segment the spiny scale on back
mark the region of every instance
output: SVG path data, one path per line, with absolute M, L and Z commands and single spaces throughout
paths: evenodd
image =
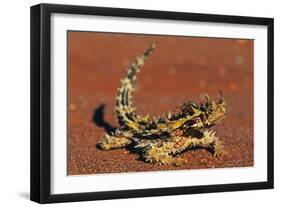
M 213 130 L 207 130 L 212 126 L 225 117 L 225 110 L 226 104 L 221 91 L 218 102 L 212 101 L 206 93 L 202 95 L 206 102 L 199 105 L 191 101 L 184 103 L 179 108 L 179 112 L 175 114 L 168 112 L 166 116 L 149 118 L 149 115 L 143 116 L 137 115 L 136 110 L 132 105 L 132 95 L 137 74 L 157 45 L 153 42 L 149 47 L 140 54 L 136 58 L 127 69 L 127 73 L 124 79 L 121 80 L 121 86 L 116 97 L 116 111 L 118 120 L 120 127 L 111 135 L 106 134 L 101 140 L 98 145 L 101 150 L 106 150 L 125 147 L 129 145 L 133 147 L 135 152 L 138 152 L 141 157 L 146 162 L 163 164 L 168 165 L 180 165 L 186 163 L 186 160 L 174 156 L 192 147 L 200 146 L 208 147 L 211 152 L 216 156 L 222 155 L 223 147 L 221 143 Z

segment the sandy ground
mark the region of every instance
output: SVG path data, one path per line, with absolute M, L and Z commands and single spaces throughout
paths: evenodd
M 204 38 L 134 35 L 81 32 L 68 32 L 68 39 L 68 175 L 100 173 L 148 171 L 232 167 L 253 166 L 253 40 L 243 40 Z M 188 163 L 180 167 L 149 164 L 139 160 L 137 155 L 123 149 L 104 151 L 97 149 L 96 145 L 105 132 L 117 126 L 114 109 L 117 90 L 130 62 L 153 41 L 157 41 L 158 46 L 139 74 L 133 101 L 140 114 L 162 115 L 170 110 L 175 110 L 182 102 L 190 100 L 200 101 L 198 96 L 203 93 L 207 93 L 214 98 L 218 98 L 220 89 L 224 93 L 227 106 L 227 116 L 222 122 L 215 126 L 218 135 L 224 144 L 226 154 L 220 158 L 215 158 L 207 151 L 203 149 L 191 150 L 179 155 L 189 161 Z

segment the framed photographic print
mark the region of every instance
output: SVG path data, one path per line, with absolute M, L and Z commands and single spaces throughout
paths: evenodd
M 269 18 L 201 14 L 145 10 L 45 4 L 41 4 L 31 7 L 31 200 L 42 203 L 94 200 L 231 191 L 273 188 L 273 19 Z

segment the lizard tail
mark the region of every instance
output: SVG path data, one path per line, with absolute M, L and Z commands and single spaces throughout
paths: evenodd
M 135 84 L 137 74 L 140 70 L 141 66 L 143 66 L 145 61 L 153 51 L 156 47 L 156 43 L 152 43 L 150 47 L 143 51 L 143 53 L 137 56 L 135 60 L 133 61 L 129 67 L 128 67 L 126 76 L 121 80 L 121 86 L 118 90 L 118 93 L 116 99 L 116 110 L 118 121 L 121 126 L 127 126 L 131 128 L 136 128 L 137 126 L 136 125 L 138 121 L 142 120 L 142 118 L 138 117 L 135 112 L 135 108 L 132 107 L 132 94 L 134 90 L 134 82 Z

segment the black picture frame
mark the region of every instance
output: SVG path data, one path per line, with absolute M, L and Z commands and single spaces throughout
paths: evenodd
M 30 199 L 35 202 L 44 203 L 79 201 L 110 199 L 173 195 L 202 193 L 264 189 L 271 189 L 274 185 L 274 156 L 273 137 L 274 107 L 273 103 L 274 87 L 273 79 L 274 25 L 274 20 L 269 18 L 221 15 L 188 13 L 161 11 L 143 10 L 112 8 L 67 5 L 45 4 L 40 4 L 31 7 L 31 93 L 31 160 L 30 189 L 31 195 Z M 267 26 L 267 39 L 268 43 L 267 54 L 268 63 L 267 68 L 268 79 L 267 90 L 267 111 L 268 115 L 267 120 L 267 181 L 263 182 L 255 182 L 232 184 L 226 184 L 195 186 L 160 188 L 98 192 L 91 192 L 67 194 L 50 194 L 50 172 L 51 168 L 50 155 L 51 144 L 50 141 L 50 126 L 51 121 L 50 106 L 51 96 L 50 51 L 50 34 L 51 30 L 50 15 L 53 13 L 61 13 L 91 15 L 156 19 L 175 20 L 201 22 L 209 22 L 255 25 L 262 25 Z

